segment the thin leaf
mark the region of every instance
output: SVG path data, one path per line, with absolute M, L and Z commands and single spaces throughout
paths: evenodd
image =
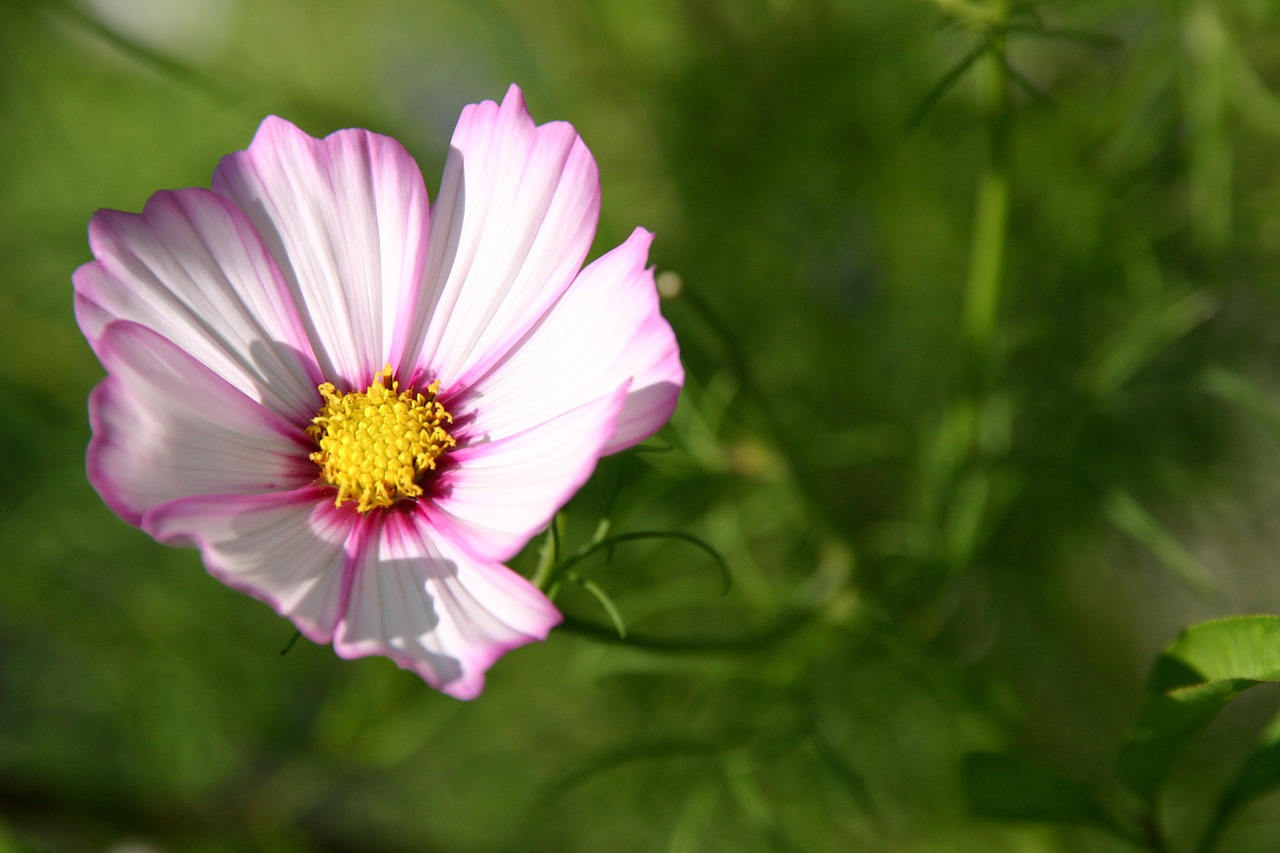
M 1127 492 L 1117 489 L 1107 499 L 1104 506 L 1108 516 L 1115 526 L 1145 548 L 1167 569 L 1192 591 L 1203 597 L 1216 593 L 1217 586 L 1212 576 L 1190 551 L 1152 515 Z
M 808 740 L 819 760 L 866 813 L 873 817 L 879 817 L 870 786 L 865 777 L 843 754 L 816 718 L 811 715 L 805 726 Z
M 676 448 L 672 445 L 641 445 L 633 445 L 627 452 L 640 454 L 649 453 L 663 454 L 673 452 Z
M 1034 100 L 1043 101 L 1051 105 L 1056 103 L 1051 97 L 1037 88 L 1031 81 L 1009 63 L 1007 56 L 1001 55 L 1002 62 L 1006 76 Z
M 572 572 L 565 577 L 580 585 L 598 601 L 606 612 L 615 627 L 619 638 L 625 640 L 627 636 L 626 628 L 620 612 L 611 599 L 599 585 Z
M 610 549 L 615 545 L 625 542 L 648 539 L 677 539 L 693 545 L 712 557 L 721 571 L 724 582 L 723 592 L 727 594 L 731 586 L 732 579 L 725 561 L 715 548 L 700 538 L 681 531 L 636 531 L 593 540 L 574 554 L 568 557 L 556 567 L 555 574 L 563 573 L 600 550 Z
M 722 755 L 721 765 L 727 789 L 744 814 L 754 825 L 757 832 L 773 850 L 779 853 L 798 853 L 805 849 L 791 835 L 775 814 L 769 798 L 759 785 L 757 772 L 745 751 L 740 750 Z
M 942 97 L 977 60 L 990 50 L 990 43 L 983 41 L 964 56 L 938 80 L 921 101 L 905 123 L 905 128 L 909 133 L 916 128 L 928 112 Z
M 1137 314 L 1117 332 L 1103 348 L 1088 380 L 1091 390 L 1100 399 L 1110 398 L 1159 353 L 1207 320 L 1217 310 L 1217 302 L 1207 294 L 1197 290 L 1186 294 L 1176 296 L 1164 304 L 1158 304 Z
M 590 543 L 596 543 L 603 542 L 608 536 L 612 523 L 610 518 L 606 516 L 600 520 L 591 538 Z M 612 547 L 608 547 L 606 551 L 605 560 L 607 565 L 612 562 L 613 555 L 613 551 Z
M 1233 371 L 1220 367 L 1213 367 L 1205 370 L 1199 377 L 1200 384 L 1209 392 L 1234 405 L 1255 418 L 1268 432 L 1275 439 L 1280 440 L 1280 406 L 1270 394 L 1247 377 Z
M 293 647 L 302 636 L 302 632 L 297 630 L 294 633 L 279 654 L 282 656 L 286 655 Z

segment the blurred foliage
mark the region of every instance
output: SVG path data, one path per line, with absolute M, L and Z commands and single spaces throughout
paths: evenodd
M 1189 622 L 1280 608 L 1280 463 L 1280 10 L 1267 0 L 1079 1 L 925 0 L 275 0 L 7 0 L 0 8 L 0 380 L 10 406 L 0 423 L 9 485 L 0 502 L 0 851 L 791 851 L 1104 851 L 1136 849 L 1095 827 L 1094 796 L 1113 814 L 1139 808 L 1113 781 L 1113 757 L 1140 718 L 1148 662 Z M 585 545 L 606 517 L 613 533 L 672 529 L 712 543 L 729 567 L 729 592 L 713 559 L 675 538 L 618 542 L 574 566 L 615 604 L 629 634 L 623 641 L 590 591 L 568 583 L 557 601 L 572 618 L 550 641 L 504 658 L 479 701 L 456 703 L 381 659 L 346 662 L 303 641 L 282 657 L 292 626 L 205 575 L 194 552 L 164 549 L 112 516 L 84 481 L 85 397 L 102 373 L 71 319 L 69 273 L 89 257 L 83 229 L 95 207 L 136 210 L 156 189 L 206 184 L 219 156 L 245 146 L 263 115 L 278 112 L 316 135 L 355 125 L 397 136 L 418 157 L 433 192 L 460 107 L 501 93 L 519 81 L 536 119 L 573 121 L 600 162 L 605 203 L 596 252 L 647 226 L 690 378 L 679 411 L 652 443 L 672 450 L 609 458 L 562 517 L 567 552 Z M 1234 702 L 1171 765 L 1155 806 L 1167 851 L 1190 850 L 1212 825 L 1221 851 L 1272 851 L 1280 834 L 1280 803 L 1262 761 L 1275 756 L 1275 689 L 1265 685 Z M 1035 792 L 1058 792 L 1083 825 L 1009 824 L 969 814 L 963 786 L 978 773 L 997 791 L 979 814 L 1035 818 Z M 1221 828 L 1212 804 L 1244 783 L 1251 802 Z M 534 571 L 537 542 L 516 563 Z

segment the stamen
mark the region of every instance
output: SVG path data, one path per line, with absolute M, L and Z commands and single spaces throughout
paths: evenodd
M 440 384 L 438 380 L 431 383 L 425 393 L 399 392 L 399 382 L 392 379 L 392 367 L 388 363 L 364 392 L 338 393 L 332 383 L 325 382 L 317 388 L 326 402 L 306 432 L 320 447 L 309 458 L 320 466 L 322 479 L 338 489 L 335 506 L 356 499 L 359 513 L 393 505 L 396 500 L 416 498 L 424 493 L 419 480 L 425 472 L 435 469 L 437 458 L 456 444 L 444 425 L 452 423 L 452 416 L 435 400 Z

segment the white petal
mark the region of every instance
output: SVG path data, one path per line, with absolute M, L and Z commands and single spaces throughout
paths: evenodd
M 611 438 L 601 455 L 618 451 L 647 437 L 668 420 L 684 380 L 677 343 L 670 327 L 661 314 L 652 270 L 645 267 L 652 235 L 640 228 L 624 243 L 588 266 L 536 327 L 492 371 L 446 405 L 474 416 L 475 430 L 493 441 L 529 428 L 630 382 L 628 397 Z
M 396 326 L 413 313 L 420 287 L 428 232 L 428 207 L 425 187 L 416 163 L 396 140 L 361 130 L 343 130 L 317 141 L 283 119 L 271 116 L 263 122 L 248 150 L 224 157 L 214 175 L 213 186 L 247 213 L 275 258 L 299 305 L 299 310 L 326 378 L 343 387 L 365 387 L 385 362 L 399 363 Z
M 81 267 L 74 275 L 77 314 L 82 330 L 96 351 L 105 325 L 118 319 L 137 322 L 173 341 L 247 395 L 280 413 L 301 414 L 312 402 L 319 379 L 311 349 L 280 273 L 248 220 L 230 202 L 210 191 L 195 188 L 154 194 L 139 215 L 103 209 L 90 222 L 90 242 L 97 260 Z
M 345 510 L 333 507 L 331 495 L 316 487 L 305 487 L 299 490 L 275 494 L 195 497 L 166 504 L 145 515 L 142 526 L 156 538 L 170 544 L 199 546 L 206 569 L 227 585 L 266 602 L 315 642 L 328 643 L 345 606 L 353 565 L 346 546 L 358 524 L 349 505 Z
M 543 529 L 562 505 L 580 488 L 591 475 L 603 447 L 610 439 L 618 415 L 626 399 L 627 385 L 525 430 L 496 441 L 480 441 L 456 448 L 445 457 L 448 462 L 437 483 L 433 502 L 441 514 L 435 522 L 478 557 L 500 562 L 509 559 L 536 533 Z
M 420 503 L 404 510 L 377 514 L 380 530 L 369 535 L 354 573 L 349 604 L 334 639 L 335 650 L 344 657 L 386 655 L 403 668 L 418 672 L 429 684 L 460 699 L 474 698 L 483 688 L 485 671 L 506 651 L 545 637 L 561 617 L 549 600 L 523 578 L 503 566 L 474 558 L 433 528 L 428 505 Z
M 158 504 L 193 495 L 267 492 L 297 487 L 315 478 L 315 466 L 307 459 L 308 447 L 302 431 L 255 402 L 155 332 L 125 320 L 110 324 L 99 337 L 98 352 L 110 375 L 94 390 L 89 406 L 94 435 L 88 450 L 88 478 L 111 508 L 135 525 L 143 513 Z
M 439 195 L 432 211 L 434 230 L 426 264 L 423 300 L 412 322 L 410 339 L 421 339 L 421 347 L 406 354 L 422 368 L 446 384 L 463 383 L 497 359 L 535 323 L 577 274 L 592 241 L 599 215 L 599 178 L 595 162 L 574 129 L 561 121 L 535 127 L 518 88 L 512 85 L 501 106 L 489 101 L 465 107 L 454 134 Z

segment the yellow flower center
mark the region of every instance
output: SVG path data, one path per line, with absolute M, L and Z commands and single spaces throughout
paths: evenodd
M 391 505 L 397 500 L 420 496 L 424 491 L 418 481 L 424 473 L 435 468 L 437 458 L 456 443 L 443 424 L 452 423 L 452 416 L 435 399 L 440 381 L 432 382 L 424 394 L 400 390 L 388 363 L 364 392 L 340 393 L 327 381 L 317 388 L 326 402 L 306 431 L 320 446 L 309 458 L 320 466 L 323 479 L 338 489 L 335 505 L 340 506 L 347 500 L 356 500 L 359 513 Z

